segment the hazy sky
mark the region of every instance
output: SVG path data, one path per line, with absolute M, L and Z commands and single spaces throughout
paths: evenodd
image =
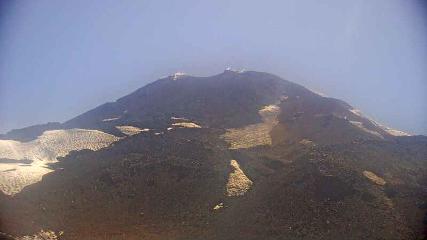
M 242 0 L 188 1 L 184 0 L 92 1 L 83 0 L 63 1 L 16 1 L 2 0 L 0 7 L 0 132 L 48 121 L 64 121 L 105 102 L 112 101 L 158 78 L 179 71 L 202 76 L 220 73 L 228 66 L 273 73 L 331 96 L 344 100 L 380 122 L 395 128 L 415 133 L 427 134 L 427 8 L 424 0 L 338 0 L 322 1 L 296 0 L 258 1 Z

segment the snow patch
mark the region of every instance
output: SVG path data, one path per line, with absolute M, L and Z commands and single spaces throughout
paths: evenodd
M 360 110 L 356 109 L 352 108 L 354 109 L 349 109 L 349 111 L 358 116 L 361 117 L 365 118 L 365 117 Z
M 113 117 L 115 118 L 111 118 L 103 119 L 102 122 L 106 122 L 113 121 L 120 119 L 122 117 Z
M 224 204 L 222 203 L 217 204 L 216 206 L 214 206 L 213 210 L 218 210 L 224 207 Z
M 59 231 L 58 234 L 51 230 L 46 230 L 46 231 L 42 229 L 37 233 L 32 235 L 28 235 L 16 238 L 18 240 L 56 240 L 61 238 L 59 237 L 63 235 L 63 231 Z
M 280 112 L 280 108 L 276 105 L 267 105 L 258 111 L 259 115 L 262 117 L 263 121 L 262 123 L 248 125 L 242 128 L 237 128 L 227 129 L 227 132 L 221 136 L 226 142 L 230 143 L 230 149 L 234 149 L 249 148 L 257 146 L 266 145 L 271 145 L 272 143 L 270 133 L 274 126 L 278 124 L 277 118 Z
M 176 123 L 173 123 L 172 126 L 184 128 L 201 128 L 201 126 L 195 123 L 189 122 L 180 122 Z
M 259 113 L 265 122 L 272 122 L 277 121 L 277 117 L 280 112 L 280 107 L 276 105 L 266 105 L 268 106 L 264 106 L 260 111 L 259 109 Z
M 315 144 L 313 143 L 314 142 L 308 139 L 303 139 L 298 142 L 301 144 L 307 146 L 315 146 Z
M 57 162 L 57 158 L 66 156 L 70 152 L 74 150 L 90 149 L 95 151 L 108 146 L 121 138 L 97 130 L 75 129 L 69 129 L 67 130 L 54 130 L 46 131 L 35 140 L 28 142 L 22 142 L 10 140 L 0 140 L 0 159 L 7 159 L 16 160 L 13 162 L 0 162 L 0 190 L 9 195 L 15 194 L 21 191 L 24 187 L 40 181 L 44 175 L 52 171 L 48 166 L 49 163 Z
M 363 175 L 371 181 L 376 184 L 382 186 L 386 184 L 386 181 L 382 178 L 378 176 L 372 172 L 370 171 L 365 171 L 367 170 L 363 171 Z
M 172 77 L 173 80 L 178 80 L 178 79 L 183 77 L 186 76 L 187 76 L 187 74 L 183 72 L 177 72 L 173 74 Z
M 389 134 L 393 136 L 411 136 L 411 135 L 405 132 L 398 130 L 393 129 L 383 125 L 368 117 L 363 114 L 360 110 L 356 109 L 349 109 L 349 111 L 358 116 L 366 119 L 376 126 L 380 128 Z
M 185 121 L 189 121 L 189 119 L 182 117 L 171 117 L 171 120 L 178 120 Z
M 327 97 L 329 96 L 317 90 L 315 90 L 311 88 L 306 87 L 307 89 L 316 94 L 322 97 Z
M 226 67 L 225 71 L 234 72 L 238 73 L 242 73 L 246 72 L 246 69 L 243 68 L 239 70 L 235 69 L 231 67 Z
M 384 127 L 384 130 L 391 135 L 396 136 L 411 136 L 411 135 L 405 132 L 398 130 L 392 129 L 388 127 Z
M 253 183 L 245 174 L 241 169 L 239 163 L 235 160 L 231 160 L 230 163 L 231 168 L 232 167 L 233 171 L 229 174 L 228 181 L 226 185 L 226 188 L 227 196 L 231 197 L 242 196 L 250 189 Z
M 144 128 L 146 129 L 141 129 L 137 127 L 131 126 L 116 126 L 116 128 L 122 132 L 124 134 L 128 136 L 131 136 L 137 134 L 141 132 L 146 132 L 150 130 L 151 129 Z
M 368 129 L 364 127 L 362 122 L 354 121 L 350 121 L 350 123 L 354 126 L 355 126 L 364 131 L 382 139 L 384 139 L 384 137 L 379 133 L 375 131 L 371 130 Z

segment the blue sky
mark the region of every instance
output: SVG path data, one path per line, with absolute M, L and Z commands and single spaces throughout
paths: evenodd
M 355 0 L 351 1 L 285 0 L 269 1 L 227 0 L 205 1 L 190 0 L 168 1 L 111 1 L 107 0 L 93 1 L 80 0 L 66 1 L 5 1 L 0 2 L 0 132 L 48 121 L 64 121 L 105 102 L 114 100 L 133 91 L 149 82 L 178 71 L 204 76 L 222 72 L 226 66 L 270 72 L 331 96 L 345 100 L 374 119 L 391 127 L 418 134 L 427 134 L 427 7 L 423 0 Z

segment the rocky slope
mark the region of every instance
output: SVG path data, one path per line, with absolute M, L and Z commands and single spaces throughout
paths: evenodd
M 27 186 L 13 195 L 0 194 L 0 231 L 17 236 L 48 234 L 63 239 L 297 239 L 420 239 L 424 238 L 427 191 L 427 136 L 395 136 L 398 131 L 392 131 L 365 117 L 346 103 L 339 100 L 320 96 L 303 87 L 267 73 L 226 71 L 212 77 L 196 77 L 178 74 L 154 82 L 114 102 L 105 104 L 57 126 L 62 132 L 74 129 L 90 129 L 112 137 L 115 142 L 96 149 L 88 147 L 78 148 L 47 164 L 49 171 L 41 181 Z M 9 162 L 21 160 L 8 156 Z

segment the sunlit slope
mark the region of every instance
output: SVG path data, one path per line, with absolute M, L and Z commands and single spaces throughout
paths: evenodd
M 113 142 L 118 140 L 119 138 L 112 135 L 97 130 L 75 129 L 68 130 L 53 130 L 45 132 L 36 139 L 28 142 L 22 142 L 10 140 L 0 140 L 0 189 L 7 194 L 14 194 L 20 191 L 26 186 L 41 180 L 42 176 L 52 171 L 47 164 L 56 162 L 58 157 L 65 157 L 69 152 L 77 150 L 87 149 L 96 151 L 111 144 Z

